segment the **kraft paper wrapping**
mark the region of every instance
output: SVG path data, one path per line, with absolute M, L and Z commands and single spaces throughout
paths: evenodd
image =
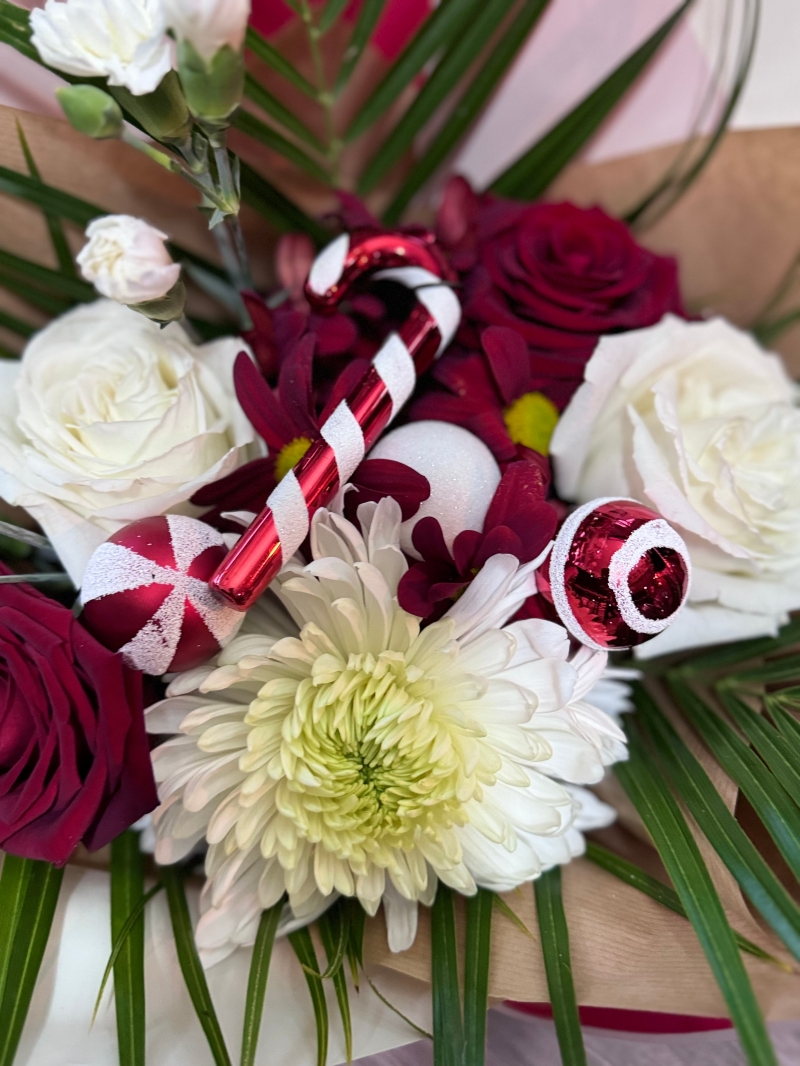
M 729 133 L 700 180 L 670 213 L 639 238 L 655 250 L 678 255 L 686 303 L 694 312 L 721 313 L 745 327 L 760 315 L 800 250 L 800 129 Z M 577 995 L 581 1004 L 714 1016 L 726 1015 L 725 1005 L 689 923 L 584 859 L 565 867 L 563 877 Z M 112 142 L 89 143 L 60 120 L 0 108 L 0 165 L 25 170 L 15 124 L 19 118 L 45 181 L 112 211 L 141 215 L 190 249 L 216 259 L 216 251 L 191 189 L 126 145 Z M 675 149 L 662 149 L 593 166 L 574 164 L 547 194 L 623 213 L 659 178 Z M 497 998 L 544 1002 L 548 997 L 539 946 L 498 913 L 494 918 L 490 994 Z M 3 248 L 53 266 L 52 250 L 40 211 L 1 194 Z M 696 835 L 733 928 L 780 958 L 788 957 L 750 911 L 735 882 L 700 834 Z M 743 955 L 767 1019 L 800 1019 L 800 976 Z M 368 960 L 414 978 L 430 980 L 429 931 L 424 908 L 415 948 L 399 957 L 388 952 L 382 922 L 369 923 L 366 947 Z M 615 831 L 627 857 L 656 872 L 660 865 L 642 827 L 618 788 L 609 798 L 620 811 L 621 827 Z M 271 249 L 277 236 L 263 220 L 245 208 L 242 218 L 261 285 L 270 280 Z M 736 788 L 677 718 L 675 723 L 706 768 L 732 811 L 736 807 Z M 326 206 L 326 197 L 280 167 L 270 177 L 312 212 Z M 537 929 L 533 893 L 529 885 L 506 899 L 529 929 Z M 800 371 L 800 331 L 786 333 L 777 346 Z M 0 291 L 0 305 L 37 322 L 29 309 Z M 69 226 L 76 248 L 82 243 L 79 229 Z

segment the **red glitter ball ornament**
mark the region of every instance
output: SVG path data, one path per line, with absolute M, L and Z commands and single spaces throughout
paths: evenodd
M 207 661 L 234 636 L 244 616 L 223 604 L 212 592 L 207 582 L 228 551 L 220 533 L 203 522 L 184 516 L 168 515 L 137 520 L 111 536 L 89 559 L 82 586 L 83 624 L 104 646 L 122 653 L 127 665 L 153 675 L 189 670 Z
M 689 553 L 682 539 L 674 529 L 654 511 L 633 500 L 610 498 L 595 500 L 577 509 L 567 518 L 559 532 L 550 557 L 548 573 L 537 572 L 540 593 L 554 605 L 563 624 L 578 641 L 598 650 L 621 650 L 641 644 L 668 627 L 687 598 L 691 572 Z

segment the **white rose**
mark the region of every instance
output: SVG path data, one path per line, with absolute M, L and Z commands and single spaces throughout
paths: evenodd
M 237 53 L 242 47 L 251 8 L 251 0 L 164 0 L 167 26 L 174 31 L 179 39 L 189 41 L 204 60 L 210 61 L 219 50 L 227 45 Z
M 162 0 L 47 0 L 45 7 L 31 11 L 32 42 L 44 62 L 55 69 L 78 76 L 106 76 L 110 85 L 126 87 L 132 94 L 139 95 L 154 91 L 172 66 L 172 43 L 165 32 Z
M 563 498 L 580 502 L 613 495 L 634 497 L 652 506 L 681 531 L 693 557 L 693 580 L 688 605 L 670 629 L 640 648 L 644 657 L 686 647 L 775 633 L 789 611 L 800 607 L 800 414 L 797 389 L 777 356 L 762 351 L 749 335 L 720 320 L 690 324 L 669 315 L 652 328 L 602 338 L 586 368 L 585 379 L 559 421 L 551 445 L 558 489 Z
M 0 361 L 0 496 L 27 509 L 42 526 L 74 581 L 79 585 L 88 557 L 108 536 L 132 520 L 178 510 L 188 514 L 186 502 L 198 488 L 225 475 L 251 457 L 248 448 L 255 436 L 235 397 L 232 376 L 234 358 L 246 345 L 232 337 L 196 347 L 177 323 L 163 328 L 118 303 L 103 300 L 76 308 L 50 324 L 30 341 L 20 362 Z
M 126 215 L 110 215 L 93 220 L 86 229 L 87 243 L 76 258 L 83 276 L 103 295 L 124 304 L 135 304 L 157 299 L 165 295 L 177 283 L 181 267 L 173 262 L 165 245 L 167 235 L 138 218 Z

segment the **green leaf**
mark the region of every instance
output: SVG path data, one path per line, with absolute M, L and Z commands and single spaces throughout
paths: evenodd
M 5 288 L 11 293 L 23 299 L 33 307 L 49 315 L 59 315 L 73 307 L 73 302 L 44 293 L 39 289 L 19 279 L 13 271 L 5 270 L 0 265 L 0 288 Z M 19 357 L 12 353 L 11 357 L 15 358 Z
M 334 908 L 321 916 L 317 924 L 328 963 L 324 976 L 328 976 L 332 980 L 339 1008 L 345 1040 L 346 1058 L 349 1064 L 352 1060 L 352 1027 L 345 971 L 343 965 L 348 937 L 347 912 Z
M 96 298 L 96 293 L 91 285 L 75 277 L 66 277 L 61 273 L 4 250 L 0 248 L 0 269 L 5 273 L 13 273 L 29 281 L 42 289 L 48 294 L 74 302 L 86 302 Z
M 341 905 L 348 910 L 347 931 L 347 943 L 346 950 L 354 986 L 359 991 L 359 971 L 363 964 L 363 946 L 366 921 L 366 913 L 357 899 L 344 899 Z
M 317 89 L 276 49 L 259 33 L 250 25 L 246 31 L 245 47 L 250 50 L 259 58 L 270 66 L 292 84 L 314 100 L 318 99 Z
M 693 655 L 689 661 L 671 669 L 669 674 L 682 679 L 695 678 L 734 666 L 738 666 L 747 661 L 779 651 L 784 647 L 800 640 L 800 617 L 794 619 L 781 629 L 776 637 L 761 637 L 722 646 L 705 653 Z
M 440 881 L 437 887 L 436 896 L 430 911 L 431 925 L 431 970 L 434 1049 L 433 1054 L 434 1066 L 462 1066 L 464 1050 L 464 1032 L 459 990 L 454 900 L 454 891 Z
M 701 829 L 745 894 L 793 955 L 800 960 L 800 910 L 726 806 L 710 778 L 650 696 L 640 685 L 633 687 L 640 726 L 645 729 L 658 753 L 660 761 L 681 798 Z
M 344 140 L 350 142 L 365 132 L 391 105 L 410 84 L 428 61 L 439 49 L 449 45 L 462 30 L 469 16 L 477 6 L 478 0 L 442 0 L 438 7 L 432 12 L 392 66 L 384 79 L 371 95 L 346 132 Z
M 23 55 L 37 62 L 41 62 L 37 50 L 30 42 L 31 32 L 29 24 L 29 13 L 15 4 L 11 3 L 7 0 L 0 0 L 0 41 L 10 45 Z
M 283 899 L 262 913 L 254 946 L 249 975 L 245 1007 L 241 1057 L 241 1066 L 254 1066 L 263 1012 L 269 970 L 275 935 L 283 908 Z
M 500 80 L 508 70 L 519 49 L 525 41 L 548 4 L 550 0 L 526 0 L 516 17 L 456 105 L 422 157 L 415 164 L 383 217 L 388 224 L 396 222 L 415 194 L 438 169 L 474 121 Z
M 71 277 L 77 277 L 76 270 L 60 217 L 50 212 L 45 212 L 45 218 L 54 251 L 62 273 Z M 34 179 L 41 181 L 38 169 L 19 120 L 17 119 L 16 125 L 20 143 L 30 175 Z
M 244 203 L 253 208 L 279 230 L 283 232 L 304 231 L 319 245 L 326 243 L 330 238 L 330 234 L 320 223 L 312 219 L 250 166 L 242 160 L 241 167 L 242 198 Z
M 475 895 L 467 899 L 464 981 L 464 1066 L 483 1066 L 485 1059 L 486 1025 L 487 1015 L 492 914 L 495 897 L 493 892 L 479 888 Z
M 163 882 L 159 882 L 143 895 L 129 915 L 112 944 L 112 950 L 104 972 L 96 999 L 92 1017 L 92 1026 L 100 1008 L 105 989 L 113 971 L 115 963 L 126 942 L 128 935 L 137 923 L 147 904 L 155 895 L 165 887 Z
M 32 867 L 31 860 L 21 858 L 7 853 L 4 858 L 0 880 L 0 1003 L 3 996 L 12 953 L 14 940 L 26 897 Z
M 206 1038 L 216 1066 L 232 1066 L 196 947 L 182 877 L 182 871 L 175 866 L 161 867 L 161 875 L 166 889 L 173 932 L 179 963 L 189 995 Z
M 759 688 L 764 685 L 797 680 L 800 675 L 800 655 L 791 655 L 772 661 L 768 661 L 758 666 L 729 674 L 721 680 L 720 684 L 726 688 L 753 687 Z
M 770 697 L 766 697 L 766 705 L 770 715 L 773 719 L 783 735 L 793 741 L 795 746 L 800 745 L 800 724 L 786 708 L 780 700 L 783 693 L 777 693 Z M 800 688 L 796 695 L 800 697 Z
M 409 1018 L 388 1000 L 380 991 L 366 972 L 363 974 L 368 984 L 374 993 L 384 1005 L 399 1017 L 415 1031 L 423 1037 L 432 1041 L 434 1035 L 418 1025 Z
M 514 924 L 521 932 L 532 940 L 536 939 L 534 935 L 521 919 L 501 896 L 495 894 L 494 899 L 494 904 L 501 914 Z
M 735 782 L 746 797 L 774 841 L 796 878 L 800 879 L 800 811 L 761 760 L 744 741 L 687 686 L 680 682 L 672 681 L 671 688 L 680 708 L 728 774 Z
M 491 186 L 491 191 L 499 195 L 528 201 L 538 198 L 590 138 L 615 106 L 644 70 L 675 27 L 689 5 L 690 0 L 686 0 L 670 18 L 572 111 L 498 177 Z
M 0 1066 L 12 1066 L 32 997 L 47 943 L 55 912 L 63 876 L 63 869 L 57 869 L 48 863 L 31 860 L 22 860 L 31 865 L 24 899 L 18 919 L 7 970 L 6 982 L 0 1007 Z
M 542 874 L 534 884 L 534 890 L 542 951 L 548 988 L 563 1066 L 586 1066 L 586 1059 L 572 975 L 568 930 L 561 892 L 561 870 L 559 865 Z
M 709 874 L 692 834 L 655 761 L 647 750 L 634 721 L 627 724 L 630 760 L 615 766 L 616 774 L 648 830 L 696 933 L 728 1007 L 746 1057 L 751 1066 L 778 1066 L 757 1001 L 741 959 L 736 942 Z
M 278 132 L 248 111 L 241 109 L 235 114 L 234 125 L 237 129 L 275 151 L 322 183 L 329 184 L 329 176 L 325 170 L 302 150 Z
M 13 332 L 26 339 L 30 337 L 38 328 L 1 309 L 0 310 L 0 326 Z
M 344 54 L 342 64 L 339 71 L 335 90 L 337 94 L 342 91 L 356 66 L 376 26 L 387 0 L 364 0 L 350 40 Z
M 120 1066 L 144 1066 L 145 1054 L 144 914 L 141 908 L 114 963 L 114 985 L 119 1062 Z M 127 831 L 112 841 L 110 879 L 112 943 L 118 938 L 130 916 L 144 897 L 144 866 L 137 832 Z
M 315 951 L 308 927 L 304 927 L 289 934 L 288 938 L 303 969 L 312 1002 L 315 1018 L 317 1041 L 317 1066 L 325 1066 L 327 1055 L 329 1032 L 328 1012 L 323 983 L 318 975 L 319 967 Z
M 685 910 L 676 892 L 670 887 L 641 869 L 593 841 L 587 840 L 586 858 L 618 878 L 680 916 L 687 918 Z M 792 968 L 734 930 L 734 934 L 739 949 L 776 966 L 785 971 L 792 972 Z
M 719 685 L 718 693 L 725 708 L 783 787 L 796 804 L 800 805 L 800 770 L 793 756 L 796 756 L 794 745 L 787 742 L 780 732 L 766 721 L 764 717 L 750 708 L 733 693 Z
M 245 79 L 244 95 L 297 137 L 318 152 L 324 153 L 325 147 L 309 128 L 290 110 L 251 75 L 247 73 Z
M 512 6 L 515 0 L 492 0 L 494 2 L 481 5 L 463 33 L 449 48 L 418 95 L 373 157 L 362 175 L 358 185 L 358 194 L 365 195 L 394 167 L 406 151 L 411 147 L 416 136 L 475 61 Z
M 318 27 L 319 34 L 323 34 L 329 30 L 338 19 L 343 12 L 349 1 L 350 0 L 328 0 L 319 20 Z

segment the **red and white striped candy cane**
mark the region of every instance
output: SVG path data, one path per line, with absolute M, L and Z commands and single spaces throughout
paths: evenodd
M 320 435 L 299 462 L 276 486 L 259 514 L 212 576 L 211 586 L 230 606 L 244 611 L 252 605 L 305 540 L 314 511 L 330 502 L 340 487 L 348 481 L 372 445 L 413 392 L 417 376 L 425 371 L 451 340 L 460 322 L 460 303 L 447 282 L 449 270 L 429 235 L 363 231 L 341 235 L 323 250 L 313 263 L 306 286 L 307 301 L 318 311 L 331 314 L 344 296 L 367 275 L 399 282 L 413 290 L 418 302 L 402 326 L 385 341 L 362 380 L 321 426 Z

